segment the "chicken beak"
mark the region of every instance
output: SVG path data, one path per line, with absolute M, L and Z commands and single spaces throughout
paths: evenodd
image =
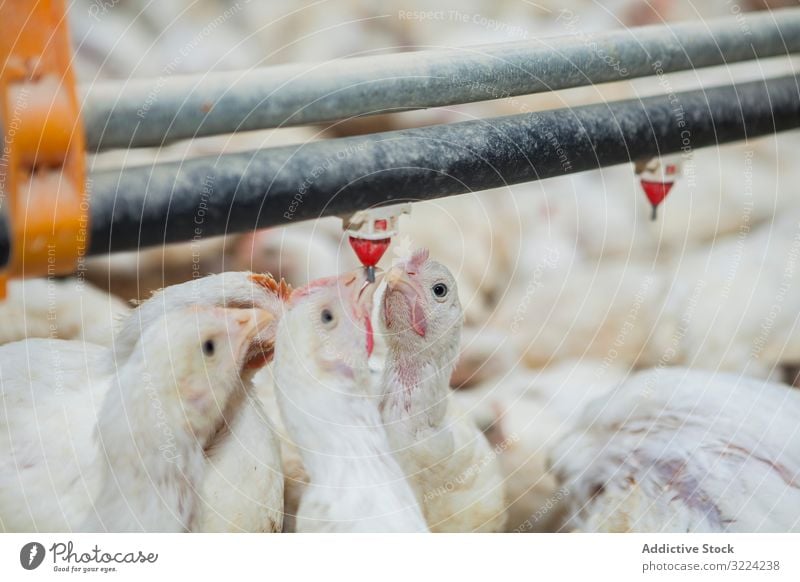
M 394 293 L 399 293 L 403 298 L 408 306 L 410 322 L 413 330 L 421 337 L 425 337 L 427 330 L 427 320 L 424 309 L 426 298 L 424 291 L 409 275 L 402 267 L 395 266 L 386 273 L 386 293 L 383 306 L 385 319 L 388 325 L 392 320 L 387 298 Z
M 374 297 L 378 284 L 374 282 L 370 282 L 364 277 L 359 283 L 358 293 L 356 302 L 359 307 L 366 311 L 366 313 L 371 313 Z
M 352 309 L 355 317 L 364 324 L 364 329 L 366 336 L 366 349 L 368 357 L 371 356 L 374 349 L 374 335 L 371 321 L 374 295 L 378 285 L 374 282 L 370 282 L 367 277 L 365 270 L 359 269 L 354 272 L 346 275 L 343 278 L 345 285 L 351 288 Z
M 248 309 L 235 316 L 235 321 L 238 326 L 236 332 L 238 353 L 243 354 L 243 369 L 257 369 L 268 363 L 273 358 L 276 329 L 274 313 L 261 309 Z

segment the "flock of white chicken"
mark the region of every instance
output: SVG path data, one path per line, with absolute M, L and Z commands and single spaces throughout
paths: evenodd
M 798 264 L 800 257 L 800 168 L 792 159 L 800 144 L 796 132 L 693 153 L 654 223 L 631 166 L 415 204 L 386 258 L 381 285 L 365 285 L 336 219 L 89 260 L 84 279 L 14 281 L 4 304 L 0 354 L 0 529 L 8 531 L 800 531 L 800 392 L 793 388 L 800 363 Z M 452 45 L 505 40 L 510 27 L 397 18 L 414 3 L 327 2 L 298 11 L 279 3 L 248 3 L 200 39 L 198 47 L 176 63 L 172 56 L 223 8 L 208 0 L 177 16 L 123 1 L 100 11 L 75 3 L 71 17 L 83 78 L 174 73 L 332 56 L 391 47 Z M 316 129 L 285 129 L 195 140 L 159 149 L 102 153 L 89 160 L 95 169 L 309 141 L 358 132 L 516 113 L 523 102 L 531 110 L 664 92 L 653 78 L 537 96 L 384 117 Z M 455 3 L 452 9 L 522 26 L 529 35 L 566 33 L 560 10 L 584 15 L 580 27 L 619 25 L 611 11 L 589 2 L 523 2 Z M 791 71 L 791 63 L 769 61 L 665 77 L 671 91 Z M 725 15 L 696 13 L 709 7 L 667 1 L 644 4 L 624 0 L 617 9 L 624 24 Z M 123 50 L 146 41 L 153 55 Z M 287 279 L 295 291 L 261 272 Z
M 486 437 L 452 401 L 449 380 L 458 354 L 462 314 L 455 282 L 449 270 L 420 251 L 389 269 L 375 301 L 376 284 L 368 284 L 361 271 L 317 280 L 294 291 L 267 275 L 239 271 L 213 275 L 163 289 L 124 317 L 116 330 L 107 328 L 110 347 L 79 339 L 58 339 L 57 333 L 73 333 L 73 328 L 59 329 L 60 302 L 45 314 L 57 336 L 24 339 L 0 346 L 0 383 L 2 390 L 0 489 L 0 523 L 5 531 L 497 531 L 505 526 L 504 479 Z M 53 294 L 77 295 L 66 309 L 103 307 L 79 286 L 54 289 Z M 274 359 L 274 378 L 259 371 Z

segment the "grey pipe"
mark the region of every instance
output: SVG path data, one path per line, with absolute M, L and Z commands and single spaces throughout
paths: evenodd
M 153 146 L 187 138 L 344 119 L 353 116 L 481 101 L 655 75 L 654 62 L 666 73 L 800 52 L 800 7 L 699 22 L 644 27 L 599 34 L 544 38 L 486 46 L 354 58 L 311 65 L 288 65 L 245 71 L 103 83 L 81 88 L 84 95 L 83 115 L 90 150 Z
M 91 254 L 100 254 L 285 224 L 325 216 L 346 214 L 375 205 L 435 198 L 568 174 L 628 162 L 639 158 L 690 150 L 800 127 L 800 87 L 797 76 L 779 78 L 634 100 L 630 100 L 339 139 L 94 173 L 91 179 Z

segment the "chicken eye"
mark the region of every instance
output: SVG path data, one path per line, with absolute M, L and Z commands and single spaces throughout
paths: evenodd
M 210 339 L 203 342 L 202 348 L 204 355 L 211 357 L 215 352 L 215 342 Z
M 448 289 L 446 285 L 442 283 L 436 283 L 432 288 L 433 294 L 438 298 L 442 298 L 446 296 L 448 292 Z
M 330 309 L 323 309 L 320 316 L 321 322 L 325 325 L 331 324 L 335 319 L 333 314 Z

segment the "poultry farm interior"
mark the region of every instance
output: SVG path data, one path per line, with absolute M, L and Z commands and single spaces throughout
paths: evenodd
M 89 257 L 77 276 L 9 280 L 0 329 L 3 408 L 0 412 L 0 530 L 9 531 L 666 531 L 799 532 L 800 524 L 800 285 L 799 132 L 794 130 L 679 154 L 681 172 L 655 214 L 632 163 L 411 204 L 378 267 L 380 285 L 370 291 L 338 217 L 328 217 L 272 228 Z M 68 10 L 78 82 L 151 78 L 442 47 L 456 47 L 732 15 L 728 4 L 671 0 L 442 2 L 346 0 L 300 5 L 290 2 L 75 0 Z M 158 147 L 102 151 L 88 155 L 88 171 L 116 169 L 351 136 L 663 94 L 796 72 L 796 59 L 782 57 L 482 102 L 186 140 Z M 267 366 L 250 349 L 268 331 L 276 337 L 274 362 Z M 744 10 L 759 11 L 797 4 L 749 0 Z M 198 354 L 217 355 L 213 369 Z M 141 464 L 152 480 L 131 468 Z

